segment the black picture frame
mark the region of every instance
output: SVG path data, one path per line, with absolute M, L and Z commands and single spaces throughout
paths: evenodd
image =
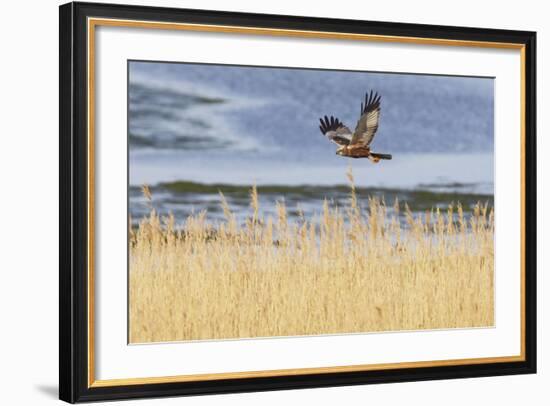
M 60 185 L 59 319 L 59 398 L 68 402 L 75 402 L 154 397 L 245 392 L 442 379 L 536 373 L 536 76 L 536 32 L 335 19 L 136 6 L 84 3 L 75 2 L 60 6 L 59 61 L 60 100 L 59 109 L 60 141 L 59 179 Z M 476 363 L 469 365 L 450 365 L 363 371 L 212 380 L 202 381 L 154 383 L 95 387 L 89 383 L 89 355 L 88 351 L 89 329 L 87 265 L 88 266 L 88 211 L 89 197 L 87 186 L 87 127 L 88 123 L 87 92 L 87 20 L 90 17 L 267 28 L 421 38 L 518 44 L 523 46 L 525 60 L 524 107 L 525 156 L 524 215 L 523 222 L 525 230 L 524 253 L 524 359 L 512 362 Z

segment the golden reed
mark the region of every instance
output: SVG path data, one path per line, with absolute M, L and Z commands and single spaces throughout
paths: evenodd
M 460 204 L 449 206 L 445 214 L 437 210 L 417 215 L 396 201 L 390 215 L 383 199 L 369 198 L 366 210 L 358 202 L 350 171 L 350 204 L 344 211 L 325 202 L 319 220 L 301 217 L 299 221 L 288 222 L 285 204 L 278 201 L 276 218 L 261 216 L 256 188 L 251 189 L 251 215 L 244 224 L 238 223 L 224 196 L 220 195 L 225 221 L 213 224 L 207 220 L 205 211 L 189 217 L 180 227 L 176 227 L 173 216 L 160 217 L 151 206 L 151 214 L 141 221 L 138 228 L 130 230 L 130 273 L 129 306 L 131 343 L 189 340 L 329 334 L 426 329 L 484 327 L 494 325 L 494 224 L 493 211 L 479 203 L 466 218 Z M 143 189 L 150 204 L 152 197 L 149 188 Z M 399 219 L 399 210 L 404 210 L 405 226 Z

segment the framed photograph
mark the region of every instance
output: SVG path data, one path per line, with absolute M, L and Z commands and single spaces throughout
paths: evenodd
M 531 373 L 536 371 L 536 289 L 535 32 L 531 32 L 69 2 L 60 7 L 60 396 L 68 402 L 302 388 Z

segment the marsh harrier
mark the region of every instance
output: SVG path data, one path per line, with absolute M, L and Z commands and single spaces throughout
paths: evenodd
M 361 108 L 360 117 L 353 133 L 338 118 L 325 116 L 321 120 L 320 130 L 327 138 L 340 146 L 336 152 L 337 155 L 354 158 L 367 158 L 376 163 L 381 159 L 390 160 L 393 155 L 371 152 L 370 145 L 378 128 L 380 113 L 380 96 L 372 92 L 365 94 L 365 101 L 361 103 Z

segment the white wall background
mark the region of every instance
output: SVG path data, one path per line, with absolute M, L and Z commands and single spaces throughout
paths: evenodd
M 8 405 L 39 405 L 57 402 L 58 258 L 58 4 L 57 0 L 28 0 L 3 4 L 0 31 L 0 201 L 0 378 L 0 403 Z M 283 0 L 264 2 L 247 0 L 139 1 L 126 0 L 109 2 L 295 15 L 530 30 L 538 31 L 538 205 L 542 208 L 550 190 L 544 180 L 550 168 L 544 157 L 550 154 L 550 142 L 546 135 L 550 121 L 544 114 L 549 108 L 550 86 L 545 73 L 550 67 L 548 48 L 550 28 L 545 2 L 532 0 L 517 2 L 467 0 L 448 2 L 433 0 L 368 2 L 348 0 L 334 2 Z M 537 375 L 500 377 L 273 392 L 127 402 L 123 404 L 181 404 L 184 400 L 188 405 L 326 404 L 442 405 L 488 404 L 509 405 L 527 402 L 534 405 L 548 404 L 550 397 L 550 358 L 544 342 L 550 336 L 543 320 L 549 305 L 542 292 L 549 287 L 543 273 L 546 230 L 550 230 L 550 219 L 539 209 L 538 259 L 539 325 L 539 371 Z

